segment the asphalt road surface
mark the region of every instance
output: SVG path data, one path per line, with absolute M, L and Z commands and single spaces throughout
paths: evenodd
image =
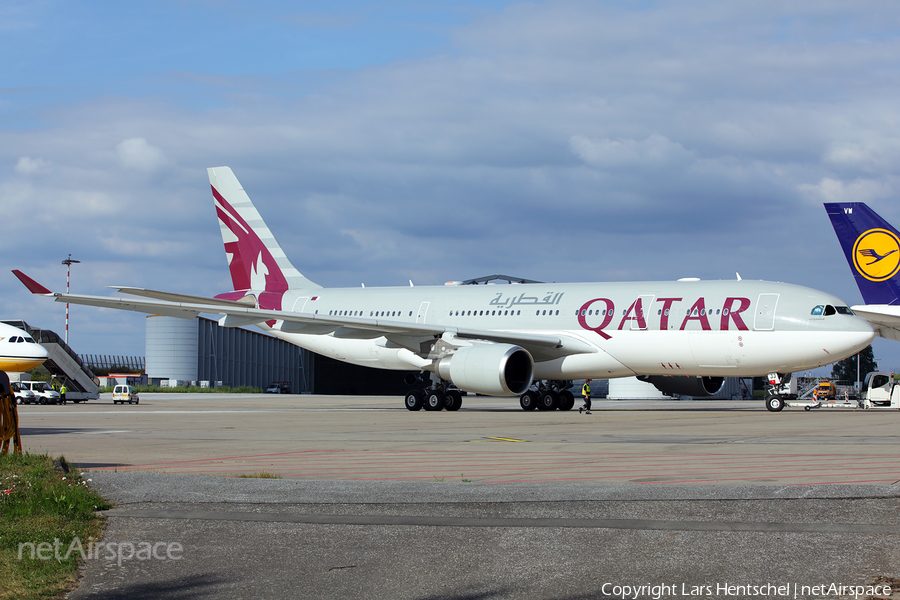
M 459 413 L 406 412 L 400 398 L 144 394 L 140 405 L 113 406 L 108 398 L 79 405 L 19 407 L 26 449 L 60 455 L 83 468 L 96 487 L 115 503 L 104 538 L 85 562 L 82 581 L 71 598 L 373 598 L 424 599 L 553 598 L 900 598 L 900 449 L 896 410 L 832 410 L 767 412 L 760 401 L 596 401 L 593 413 L 520 411 L 516 400 L 468 397 Z M 237 478 L 263 472 L 283 479 Z

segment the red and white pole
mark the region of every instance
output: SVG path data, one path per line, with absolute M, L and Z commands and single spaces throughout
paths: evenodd
M 69 295 L 70 283 L 70 268 L 72 263 L 80 263 L 80 261 L 71 259 L 71 254 L 68 254 L 68 258 L 61 263 L 67 266 L 66 290 L 66 294 Z M 69 316 L 69 303 L 66 301 L 65 318 L 65 332 L 64 336 L 66 345 L 68 345 Z

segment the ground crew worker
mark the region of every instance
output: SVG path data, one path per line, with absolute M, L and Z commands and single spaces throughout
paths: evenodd
M 582 393 L 584 405 L 578 409 L 580 414 L 583 410 L 587 414 L 591 414 L 591 394 L 590 385 L 591 379 L 586 379 L 582 389 Z
M 66 384 L 62 384 L 59 391 L 60 396 L 60 400 L 62 404 L 66 404 L 66 395 L 67 389 L 65 385 Z

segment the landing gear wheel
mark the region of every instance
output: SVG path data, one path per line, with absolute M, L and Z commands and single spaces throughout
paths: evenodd
M 457 411 L 461 408 L 462 404 L 462 396 L 460 392 L 456 390 L 451 390 L 446 393 L 445 398 L 445 404 L 446 410 L 451 411 Z
M 569 390 L 565 390 L 562 392 L 560 392 L 559 407 L 558 405 L 559 410 L 563 411 L 567 411 L 571 410 L 574 406 L 575 400 L 574 394 Z
M 779 412 L 784 408 L 785 404 L 784 399 L 779 395 L 773 395 L 766 400 L 766 408 L 771 412 Z
M 546 391 L 539 398 L 538 405 L 538 409 L 544 411 L 551 411 L 556 409 L 559 404 L 559 396 L 557 392 L 553 391 Z
M 441 411 L 445 405 L 445 396 L 443 392 L 438 389 L 427 394 L 423 406 L 426 411 Z
M 531 390 L 529 390 L 520 396 L 520 405 L 523 410 L 528 411 L 533 411 L 537 406 L 538 398 L 537 393 Z
M 405 396 L 405 405 L 408 410 L 413 411 L 418 411 L 422 409 L 424 401 L 424 392 L 420 390 L 412 390 Z

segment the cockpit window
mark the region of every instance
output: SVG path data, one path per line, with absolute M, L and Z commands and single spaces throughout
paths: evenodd
M 853 314 L 848 307 L 841 307 L 836 309 L 833 305 L 817 305 L 812 309 L 811 314 L 813 316 L 829 316 L 837 314 Z
M 836 309 L 837 313 L 843 315 L 854 316 L 853 312 L 849 307 L 845 306 L 837 306 Z

